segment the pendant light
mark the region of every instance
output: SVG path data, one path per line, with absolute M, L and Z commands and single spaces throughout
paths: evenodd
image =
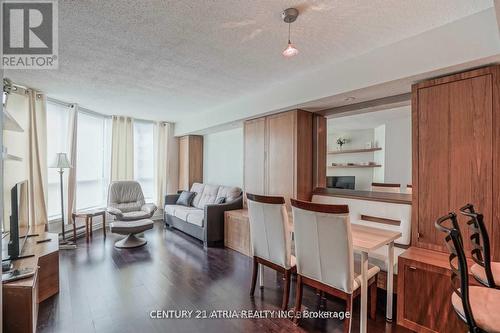
M 282 17 L 285 23 L 288 23 L 289 28 L 288 35 L 288 45 L 282 53 L 283 56 L 288 57 L 292 57 L 298 54 L 299 52 L 297 48 L 291 43 L 290 37 L 291 23 L 295 21 L 297 18 L 299 13 L 297 9 L 295 8 L 289 8 L 285 10 L 284 10 L 282 14 Z

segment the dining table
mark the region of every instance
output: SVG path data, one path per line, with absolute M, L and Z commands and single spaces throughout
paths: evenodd
M 368 286 L 368 261 L 369 253 L 387 245 L 387 272 L 386 287 L 387 291 L 386 314 L 386 320 L 392 322 L 393 302 L 393 288 L 394 266 L 394 241 L 402 236 L 401 232 L 366 226 L 355 223 L 351 223 L 351 231 L 353 250 L 361 254 L 361 267 L 360 271 L 361 279 L 361 303 L 360 326 L 360 332 L 363 333 L 367 332 L 367 322 Z M 289 221 L 292 233 L 293 231 L 293 216 L 289 213 Z
M 352 224 L 351 226 L 353 249 L 361 253 L 361 304 L 360 327 L 360 332 L 365 333 L 367 330 L 367 296 L 368 280 L 367 278 L 369 253 L 387 245 L 387 276 L 386 287 L 387 291 L 386 314 L 386 320 L 392 322 L 393 298 L 394 257 L 394 241 L 401 237 L 401 232 L 365 226 L 357 224 Z

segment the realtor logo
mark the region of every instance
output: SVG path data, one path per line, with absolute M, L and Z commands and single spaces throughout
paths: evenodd
M 4 69 L 58 69 L 58 64 L 57 0 L 32 0 L 28 1 L 22 0 L 4 0 L 2 7 L 2 60 L 1 67 Z

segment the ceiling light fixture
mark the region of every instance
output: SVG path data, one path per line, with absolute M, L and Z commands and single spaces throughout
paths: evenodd
M 298 10 L 295 8 L 288 8 L 282 12 L 282 17 L 285 23 L 288 23 L 289 28 L 288 35 L 288 45 L 284 51 L 282 53 L 283 56 L 287 57 L 291 57 L 297 55 L 299 52 L 297 48 L 291 43 L 290 36 L 290 29 L 291 23 L 293 23 L 297 18 L 299 14 Z

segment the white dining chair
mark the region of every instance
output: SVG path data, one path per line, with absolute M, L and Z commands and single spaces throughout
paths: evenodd
M 406 193 L 408 194 L 412 194 L 412 186 L 411 184 L 407 184 L 406 187 Z
M 371 191 L 378 192 L 383 192 L 400 193 L 401 184 L 387 183 L 377 183 L 373 182 L 371 185 Z
M 277 197 L 263 196 L 247 193 L 247 201 L 250 226 L 250 233 L 253 250 L 253 271 L 250 294 L 252 297 L 254 294 L 256 282 L 259 269 L 259 264 L 273 269 L 283 274 L 284 284 L 282 307 L 283 311 L 287 309 L 289 298 L 291 274 L 296 272 L 295 257 L 291 255 L 291 228 L 289 222 L 285 204 L 285 199 L 282 197 Z M 261 277 L 264 271 L 261 269 Z
M 354 298 L 360 295 L 361 279 L 360 275 L 361 265 L 354 260 L 349 210 L 347 205 L 329 205 L 300 201 L 291 199 L 294 227 L 295 251 L 297 263 L 297 278 L 296 301 L 295 309 L 296 313 L 301 309 L 303 285 L 307 285 L 346 301 L 346 312 L 352 311 L 352 303 Z M 377 266 L 368 265 L 368 284 L 370 288 L 370 317 L 374 320 L 376 315 L 377 273 L 381 270 Z M 350 332 L 351 317 L 345 319 L 343 331 Z M 298 324 L 298 315 L 294 321 Z

